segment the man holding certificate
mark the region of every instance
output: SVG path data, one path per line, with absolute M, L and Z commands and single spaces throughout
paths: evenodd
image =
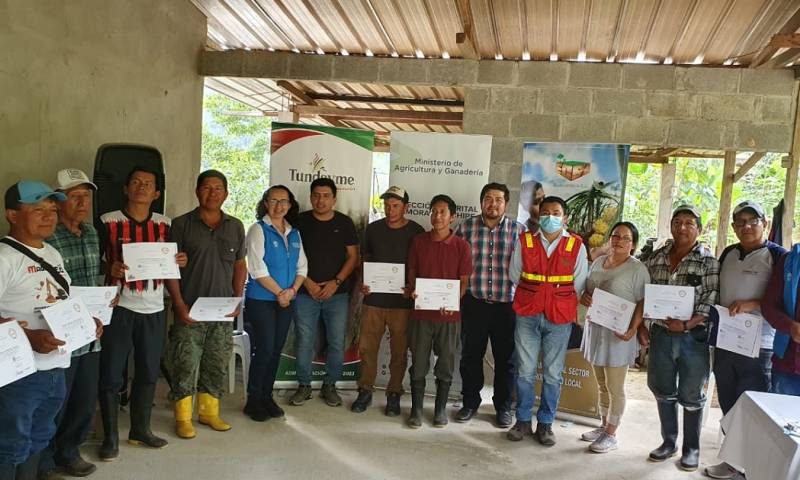
M 167 285 L 172 301 L 176 321 L 171 327 L 167 350 L 168 364 L 171 369 L 171 387 L 169 398 L 173 401 L 177 435 L 182 438 L 194 438 L 195 432 L 192 422 L 193 395 L 198 392 L 198 421 L 217 431 L 227 431 L 231 426 L 219 418 L 219 401 L 225 390 L 225 381 L 232 348 L 232 322 L 241 309 L 237 302 L 224 313 L 230 321 L 197 321 L 206 319 L 191 317 L 190 310 L 200 297 L 241 300 L 246 276 L 244 229 L 241 221 L 223 212 L 222 207 L 228 195 L 226 176 L 217 170 L 207 170 L 198 175 L 195 192 L 199 207 L 172 220 L 172 240 L 177 243 L 179 251 L 186 252 L 188 263 L 182 270 L 180 281 L 169 280 Z
M 441 428 L 448 423 L 446 408 L 460 331 L 460 313 L 457 309 L 459 300 L 466 292 L 469 277 L 473 270 L 471 250 L 468 243 L 454 234 L 450 227 L 457 210 L 455 202 L 448 195 L 437 195 L 430 201 L 432 229 L 428 232 L 417 235 L 412 242 L 407 261 L 408 280 L 416 301 L 410 325 L 409 344 L 412 356 L 412 364 L 410 369 L 412 398 L 412 406 L 407 425 L 412 428 L 419 428 L 422 424 L 423 400 L 432 351 L 438 358 L 433 370 L 437 381 L 433 426 Z M 423 283 L 429 284 L 430 288 L 423 288 Z M 450 309 L 444 308 L 445 303 L 451 305 Z
M 570 233 L 566 229 L 568 215 L 566 202 L 558 196 L 546 196 L 540 204 L 539 231 L 522 233 L 519 238 L 519 245 L 515 248 L 509 270 L 509 279 L 517 285 L 512 306 L 516 314 L 515 337 L 515 350 L 517 373 L 517 402 L 516 423 L 507 433 L 508 440 L 519 441 L 532 433 L 532 418 L 534 398 L 534 383 L 541 352 L 543 381 L 535 435 L 538 442 L 546 446 L 554 446 L 556 442 L 552 427 L 561 392 L 562 375 L 568 343 L 573 324 L 576 320 L 578 299 L 583 291 L 588 269 L 587 255 L 581 237 Z
M 95 465 L 84 460 L 80 454 L 79 447 L 86 439 L 91 429 L 96 406 L 100 359 L 100 342 L 97 341 L 71 352 L 71 365 L 65 372 L 66 386 L 66 400 L 56 419 L 58 430 L 48 448 L 42 452 L 39 476 L 45 478 L 59 466 L 71 475 L 86 476 L 97 470 Z M 71 297 L 76 297 L 75 287 L 97 287 L 101 261 L 98 232 L 88 220 L 92 212 L 92 194 L 97 188 L 83 171 L 76 169 L 64 169 L 57 173 L 58 190 L 66 194 L 66 200 L 59 203 L 59 221 L 53 234 L 45 241 L 58 250 L 64 260 L 64 266 L 71 279 Z M 106 302 L 108 306 L 116 301 L 112 295 Z
M 165 336 L 164 296 L 163 292 L 164 282 L 160 279 L 125 281 L 126 271 L 129 267 L 122 256 L 123 245 L 147 242 L 171 242 L 170 219 L 151 210 L 152 203 L 161 195 L 163 180 L 158 172 L 136 166 L 128 175 L 124 189 L 127 200 L 124 209 L 110 212 L 100 216 L 104 227 L 100 234 L 104 240 L 106 266 L 106 285 L 121 285 L 120 299 L 113 313 L 111 323 L 106 329 L 102 343 L 99 390 L 99 399 L 103 424 L 104 439 L 99 451 L 100 460 L 110 461 L 118 457 L 118 433 L 119 391 L 123 384 L 129 354 L 133 348 L 135 375 L 132 386 L 131 399 L 129 443 L 154 448 L 163 448 L 168 442 L 150 431 L 150 418 Z M 175 262 L 181 267 L 186 265 L 186 254 L 180 253 L 175 256 Z
M 645 286 L 650 280 L 647 268 L 638 260 L 632 256 L 636 249 L 639 237 L 638 229 L 631 222 L 619 222 L 610 229 L 609 241 L 610 253 L 598 257 L 591 265 L 585 291 L 580 300 L 588 309 L 581 348 L 585 359 L 591 364 L 598 382 L 600 411 L 602 418 L 602 426 L 581 435 L 582 440 L 590 442 L 589 450 L 596 453 L 605 453 L 618 448 L 616 433 L 624 411 L 626 402 L 625 381 L 629 365 L 633 364 L 638 352 L 638 343 L 635 338 L 637 330 L 642 321 L 642 312 Z
M 469 242 L 475 268 L 462 304 L 463 309 L 461 337 L 462 347 L 460 363 L 460 371 L 462 382 L 463 406 L 456 415 L 456 422 L 467 422 L 476 414 L 481 403 L 481 390 L 484 385 L 484 358 L 488 342 L 491 341 L 494 364 L 494 402 L 496 427 L 507 428 L 512 424 L 511 402 L 514 385 L 514 370 L 513 361 L 515 315 L 512 306 L 514 287 L 508 276 L 509 264 L 523 226 L 505 215 L 510 192 L 505 184 L 489 183 L 483 187 L 480 195 L 481 213 L 465 220 L 456 230 L 455 234 Z
M 390 379 L 386 391 L 387 401 L 385 413 L 388 417 L 400 415 L 400 398 L 403 392 L 402 384 L 407 362 L 407 329 L 412 303 L 403 293 L 406 285 L 405 266 L 412 238 L 425 231 L 419 224 L 405 217 L 409 197 L 405 190 L 396 186 L 392 186 L 380 196 L 384 203 L 385 218 L 371 223 L 367 226 L 362 253 L 364 265 L 362 292 L 365 296 L 363 301 L 359 342 L 359 353 L 361 360 L 361 374 L 358 382 L 359 394 L 350 410 L 357 413 L 363 412 L 371 404 L 378 364 L 378 353 L 382 338 L 387 328 L 390 336 Z M 382 291 L 372 291 L 373 287 Z
M 681 205 L 674 210 L 671 220 L 672 239 L 645 260 L 652 283 L 658 288 L 650 290 L 657 295 L 663 295 L 668 304 L 670 291 L 678 287 L 689 287 L 693 296 L 692 313 L 689 319 L 666 318 L 653 318 L 649 332 L 643 327 L 639 328 L 640 342 L 650 345 L 648 368 L 648 385 L 657 401 L 663 443 L 649 453 L 649 460 L 656 462 L 664 461 L 677 454 L 678 419 L 678 403 L 683 407 L 684 434 L 680 468 L 687 471 L 697 470 L 699 462 L 700 433 L 702 424 L 702 411 L 706 398 L 703 388 L 710 370 L 707 320 L 711 309 L 717 300 L 719 285 L 719 263 L 706 247 L 697 242 L 702 227 L 701 216 L 693 206 Z M 650 308 L 648 304 L 655 303 L 648 292 L 645 296 L 645 317 Z
M 66 343 L 53 335 L 38 311 L 68 298 L 70 278 L 64 268 L 63 259 L 56 249 L 43 241 L 52 235 L 57 223 L 57 205 L 55 200 L 64 201 L 66 196 L 37 181 L 20 181 L 5 191 L 5 216 L 10 226 L 9 235 L 0 242 L 0 323 L 19 321 L 34 353 L 35 373 L 28 367 L 25 374 L 0 388 L 0 478 L 36 478 L 40 454 L 56 432 L 55 418 L 62 406 L 65 395 L 64 370 L 70 363 L 70 354 L 61 347 Z

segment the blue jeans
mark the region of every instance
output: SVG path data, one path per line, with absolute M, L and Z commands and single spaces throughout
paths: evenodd
M 705 332 L 705 328 L 697 327 L 688 333 L 671 333 L 659 325 L 652 325 L 650 333 L 650 346 L 648 366 L 648 386 L 658 402 L 673 404 L 678 401 L 686 410 L 693 411 L 703 409 L 706 399 L 703 389 L 710 372 L 709 349 Z
M 312 362 L 315 351 L 315 345 L 319 320 L 322 319 L 325 327 L 327 344 L 325 377 L 323 383 L 327 385 L 335 384 L 341 376 L 344 358 L 344 344 L 347 322 L 349 299 L 349 295 L 345 293 L 339 293 L 324 301 L 318 301 L 306 294 L 298 294 L 296 300 L 296 317 L 295 326 L 297 361 L 297 377 L 299 385 L 310 385 L 312 378 Z
M 248 298 L 245 303 L 244 315 L 247 322 L 251 325 L 253 346 L 255 353 L 249 370 L 248 389 L 248 398 L 259 400 L 272 397 L 273 386 L 280 361 L 282 350 L 287 337 L 294 311 L 294 302 L 287 307 L 281 307 L 277 301 L 260 300 Z
M 772 370 L 772 393 L 796 396 L 800 396 L 800 375 L 787 373 L 775 370 Z
M 57 368 L 45 371 L 39 371 L 17 381 L 0 388 L 0 465 L 17 465 L 23 463 L 29 456 L 45 449 L 56 432 L 55 418 L 61 408 L 65 398 L 65 386 L 64 369 Z
M 537 417 L 538 422 L 545 424 L 553 424 L 561 392 L 562 376 L 568 343 L 573 324 L 552 324 L 541 314 L 531 316 L 517 316 L 515 330 L 515 350 L 514 355 L 517 372 L 517 408 L 516 417 L 518 421 L 531 422 L 534 399 L 534 384 L 540 352 L 541 352 L 543 381 Z

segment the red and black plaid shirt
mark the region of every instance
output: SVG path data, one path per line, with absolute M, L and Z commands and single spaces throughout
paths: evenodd
M 122 261 L 122 245 L 131 243 L 152 242 L 171 242 L 170 218 L 153 212 L 150 217 L 141 223 L 131 218 L 122 209 L 101 215 L 101 220 L 104 225 L 104 245 L 105 259 L 110 265 L 115 261 Z M 163 280 L 151 280 L 127 282 L 122 279 L 112 278 L 107 274 L 106 279 L 106 285 L 123 285 L 126 289 L 139 293 L 149 290 L 158 290 L 163 284 Z

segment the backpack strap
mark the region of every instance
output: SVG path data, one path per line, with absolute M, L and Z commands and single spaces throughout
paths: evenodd
M 33 260 L 39 264 L 42 268 L 50 274 L 53 278 L 63 289 L 69 296 L 70 287 L 69 283 L 56 269 L 56 268 L 42 258 L 35 254 L 21 243 L 10 240 L 7 238 L 1 238 L 0 242 L 7 245 Z

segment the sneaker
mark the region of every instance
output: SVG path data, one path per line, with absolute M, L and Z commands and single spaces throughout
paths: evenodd
M 385 415 L 391 417 L 399 416 L 401 414 L 400 399 L 401 394 L 392 392 L 393 393 L 387 393 L 387 401 L 385 409 Z
M 530 421 L 521 421 L 517 420 L 515 424 L 507 433 L 507 438 L 512 441 L 521 441 L 527 435 L 533 435 L 532 429 Z
M 290 404 L 296 406 L 300 406 L 304 404 L 307 400 L 311 398 L 312 394 L 311 385 L 299 385 L 298 388 L 291 398 L 290 400 Z
M 592 452 L 599 453 L 607 453 L 618 448 L 618 442 L 615 436 L 603 432 L 589 447 Z
M 84 460 L 82 457 L 78 456 L 78 457 L 68 463 L 64 468 L 65 471 L 68 475 L 76 477 L 83 477 L 87 476 L 96 471 L 96 467 L 95 465 Z
M 706 467 L 704 471 L 707 476 L 711 478 L 718 479 L 732 479 L 736 474 L 738 472 L 725 462 L 715 465 Z
M 600 438 L 605 431 L 604 427 L 599 427 L 587 432 L 583 433 L 580 437 L 582 441 L 590 442 L 594 442 Z
M 336 390 L 336 386 L 333 384 L 324 384 L 321 389 L 320 396 L 325 402 L 328 406 L 335 407 L 342 405 L 342 399 L 338 394 Z
M 361 413 L 365 411 L 369 406 L 372 402 L 372 392 L 368 390 L 360 389 L 357 398 L 353 403 L 350 408 L 352 412 L 357 413 Z
M 269 417 L 274 418 L 282 418 L 285 414 L 284 410 L 275 402 L 273 397 L 269 396 L 264 400 L 263 405 L 264 408 Z
M 537 423 L 537 427 L 534 435 L 540 444 L 547 446 L 551 446 L 555 445 L 556 441 L 555 436 L 552 430 L 552 424 Z

